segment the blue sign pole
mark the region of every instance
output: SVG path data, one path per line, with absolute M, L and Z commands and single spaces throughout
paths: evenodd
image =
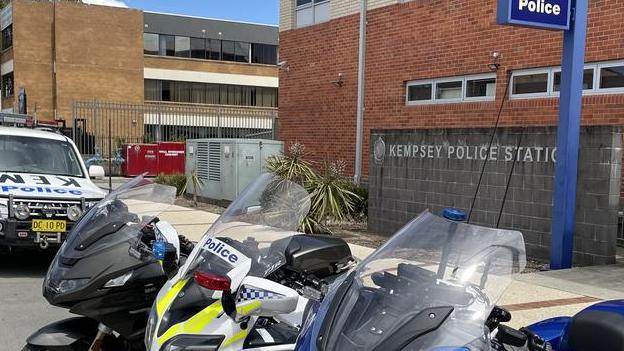
M 551 269 L 563 269 L 572 267 L 575 224 L 576 196 L 582 98 L 585 46 L 587 27 L 588 0 L 573 0 L 572 4 L 573 12 L 569 30 L 564 32 L 563 52 L 560 97 L 560 111 L 557 135 L 557 159 L 555 173 L 553 219 L 552 217 Z

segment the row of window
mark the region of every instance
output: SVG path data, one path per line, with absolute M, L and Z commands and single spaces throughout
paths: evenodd
M 330 18 L 330 0 L 296 0 L 296 27 L 303 27 L 328 21 Z
M 190 103 L 231 105 L 242 106 L 271 107 L 278 107 L 278 89 L 270 87 L 260 87 L 205 83 L 159 80 L 147 79 L 144 81 L 145 89 L 145 101 L 160 101 Z
M 478 75 L 419 81 L 409 82 L 407 84 L 406 104 L 413 105 L 426 103 L 445 102 L 478 101 L 495 100 L 496 80 L 496 74 L 487 74 L 485 75 Z
M 172 56 L 179 57 L 251 63 L 266 64 L 277 65 L 277 46 L 275 45 L 240 42 L 216 39 L 210 39 L 149 33 L 144 33 L 144 53 L 150 55 Z
M 1 34 L 2 50 L 5 50 L 11 47 L 12 47 L 13 35 L 12 24 L 2 30 Z
M 496 92 L 496 74 L 491 74 L 476 75 L 406 82 L 406 105 L 413 105 L 437 103 L 480 101 L 494 101 Z M 511 78 L 511 89 L 510 98 L 516 98 L 555 97 L 559 95 L 561 80 L 561 67 L 556 67 L 513 71 Z M 606 93 L 624 93 L 624 62 L 604 62 L 586 65 L 583 77 L 583 91 L 584 95 Z
M 14 95 L 14 77 L 13 72 L 11 72 L 6 74 L 1 77 L 2 91 L 2 97 L 6 98 L 10 97 Z
M 511 98 L 517 98 L 555 96 L 559 95 L 561 80 L 561 67 L 551 67 L 547 68 L 517 71 L 512 74 L 511 81 Z M 602 93 L 611 93 L 624 92 L 624 63 L 620 62 L 608 62 L 585 65 L 583 80 L 583 94 Z

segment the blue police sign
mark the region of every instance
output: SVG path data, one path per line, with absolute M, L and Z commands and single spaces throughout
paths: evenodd
M 557 30 L 568 30 L 570 27 L 571 0 L 498 0 L 497 21 L 500 24 L 507 24 Z

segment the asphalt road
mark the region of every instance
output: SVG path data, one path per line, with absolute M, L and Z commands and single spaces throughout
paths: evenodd
M 0 252 L 0 351 L 20 351 L 25 344 L 26 338 L 41 327 L 53 321 L 69 317 L 70 315 L 66 310 L 50 306 L 42 296 L 41 287 L 47 268 L 53 257 L 53 253 L 29 252 L 6 254 Z

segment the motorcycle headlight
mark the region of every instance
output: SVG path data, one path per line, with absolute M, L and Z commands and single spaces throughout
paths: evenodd
M 74 222 L 78 220 L 82 214 L 83 213 L 81 208 L 75 205 L 71 206 L 67 209 L 67 216 L 69 220 Z
M 178 335 L 165 343 L 161 349 L 161 351 L 189 351 L 193 350 L 212 351 L 218 350 L 225 337 L 223 335 L 217 336 L 216 335 L 210 336 L 206 336 Z
M 87 284 L 90 280 L 91 279 L 72 279 L 68 280 L 61 280 L 58 286 L 55 290 L 59 293 L 66 293 L 80 288 Z
M 17 219 L 21 220 L 25 220 L 29 218 L 31 213 L 31 212 L 28 206 L 24 204 L 20 204 L 15 207 L 14 215 Z

